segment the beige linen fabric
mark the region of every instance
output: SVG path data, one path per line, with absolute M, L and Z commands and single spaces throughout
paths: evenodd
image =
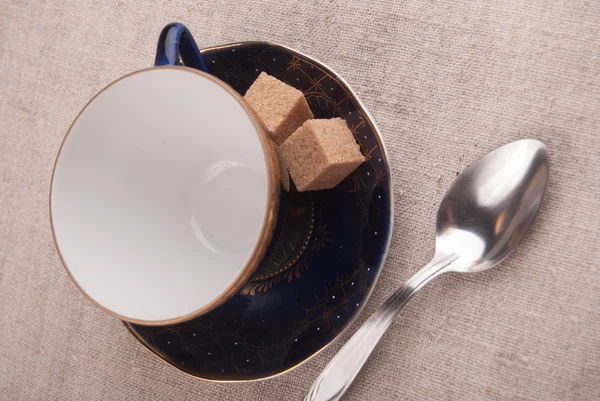
M 376 119 L 387 144 L 394 173 L 395 229 L 388 261 L 361 321 L 431 256 L 436 206 L 458 171 L 499 145 L 524 137 L 536 137 L 547 143 L 552 160 L 550 188 L 538 222 L 518 251 L 499 269 L 478 275 L 443 277 L 412 301 L 384 339 L 347 396 L 349 400 L 600 400 L 600 279 L 598 238 L 600 234 L 600 3 L 592 0 L 318 1 L 90 1 L 77 0 L 35 1 L 0 0 L 0 400 L 297 400 L 358 324 L 318 357 L 289 374 L 268 381 L 248 384 L 217 384 L 193 380 L 144 351 L 117 320 L 99 311 L 80 295 L 63 270 L 54 248 L 49 225 L 48 194 L 52 166 L 60 143 L 74 117 L 92 95 L 117 77 L 152 64 L 159 30 L 171 20 L 187 23 L 201 47 L 245 40 L 271 40 L 299 50 L 328 64 L 349 82 Z

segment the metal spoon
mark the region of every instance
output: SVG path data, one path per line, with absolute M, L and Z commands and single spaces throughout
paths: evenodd
M 376 346 L 394 319 L 412 296 L 432 279 L 444 273 L 452 272 L 461 273 L 480 272 L 491 268 L 508 256 L 518 245 L 535 219 L 546 190 L 549 174 L 549 164 L 547 150 L 542 142 L 531 138 L 510 143 L 495 150 L 474 163 L 458 176 L 444 197 L 437 214 L 436 245 L 433 259 L 412 277 L 373 314 L 334 357 L 315 381 L 305 397 L 305 401 L 338 401 L 349 387 Z

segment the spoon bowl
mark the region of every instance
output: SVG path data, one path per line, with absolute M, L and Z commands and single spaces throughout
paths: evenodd
M 467 168 L 454 182 L 445 195 L 438 210 L 436 236 L 436 255 L 460 254 L 460 258 L 447 267 L 447 271 L 464 272 L 478 272 L 491 268 L 509 255 L 521 241 L 535 219 L 545 193 L 549 175 L 549 161 L 546 147 L 541 141 L 533 139 L 525 139 L 510 143 L 491 152 Z

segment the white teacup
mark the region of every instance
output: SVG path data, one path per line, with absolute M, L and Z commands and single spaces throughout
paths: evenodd
M 262 124 L 241 97 L 230 87 L 208 74 L 185 67 L 155 67 L 130 74 L 110 84 L 91 100 L 74 121 L 59 151 L 53 174 L 51 193 L 51 216 L 54 238 L 63 263 L 73 280 L 84 294 L 107 312 L 130 322 L 152 325 L 178 323 L 213 310 L 240 290 L 256 271 L 271 239 L 276 222 L 280 192 L 280 172 L 275 148 Z

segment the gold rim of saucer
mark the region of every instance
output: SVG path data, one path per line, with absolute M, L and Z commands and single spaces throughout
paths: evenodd
M 287 374 L 316 357 L 334 342 L 339 340 L 342 335 L 348 332 L 350 328 L 364 309 L 377 284 L 390 248 L 394 223 L 394 206 L 392 173 L 389 161 L 388 152 L 377 124 L 363 103 L 345 80 L 330 67 L 326 64 L 301 52 L 281 44 L 269 41 L 243 41 L 204 48 L 200 50 L 201 54 L 247 45 L 255 44 L 278 47 L 299 56 L 320 68 L 325 68 L 326 72 L 343 84 L 345 89 L 359 106 L 365 118 L 372 127 L 378 144 L 382 152 L 382 157 L 389 168 L 386 179 L 390 194 L 389 215 L 389 231 L 385 240 L 383 253 L 377 271 L 370 288 L 366 293 L 360 305 L 341 331 L 328 342 L 300 361 L 282 371 L 267 374 L 261 377 L 238 379 L 234 377 L 216 378 L 200 376 L 173 361 L 169 356 L 163 355 L 156 350 L 147 340 L 142 337 L 125 322 L 123 322 L 132 336 L 146 349 L 163 364 L 173 367 L 186 375 L 203 382 L 226 383 L 243 383 L 264 381 Z
M 241 95 L 224 82 L 209 74 L 195 69 L 183 66 L 155 66 L 128 73 L 107 85 L 92 97 L 77 115 L 71 124 L 60 145 L 52 170 L 49 200 L 49 206 L 50 224 L 54 243 L 62 264 L 70 278 L 82 294 L 95 305 L 106 313 L 125 321 L 136 324 L 152 326 L 159 326 L 175 324 L 185 322 L 214 310 L 240 291 L 257 269 L 272 238 L 279 207 L 280 185 L 280 170 L 276 149 L 265 126 Z M 214 82 L 223 88 L 236 99 L 250 118 L 257 132 L 262 146 L 268 172 L 266 212 L 259 239 L 243 269 L 233 282 L 208 304 L 193 312 L 178 318 L 158 321 L 147 321 L 129 318 L 121 315 L 101 305 L 85 292 L 75 279 L 65 261 L 56 237 L 52 212 L 52 197 L 56 167 L 64 145 L 75 124 L 91 103 L 106 90 L 120 81 L 131 76 L 157 69 L 171 69 L 182 70 L 199 75 Z

